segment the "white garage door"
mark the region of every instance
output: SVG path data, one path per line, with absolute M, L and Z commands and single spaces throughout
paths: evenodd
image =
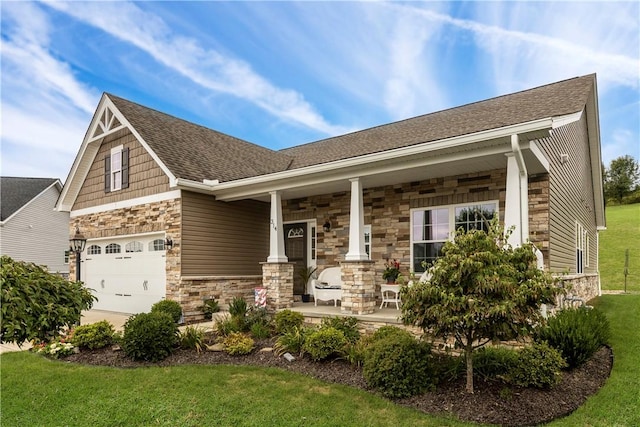
M 148 312 L 154 303 L 163 299 L 166 294 L 166 284 L 164 238 L 164 234 L 147 234 L 116 238 L 88 240 L 83 254 L 81 275 L 86 287 L 90 288 L 98 300 L 92 307 L 96 309 L 126 313 Z

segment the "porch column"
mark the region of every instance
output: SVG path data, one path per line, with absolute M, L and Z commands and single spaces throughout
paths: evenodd
M 374 313 L 377 305 L 376 302 L 375 270 L 374 261 L 364 260 L 362 261 L 345 261 L 341 262 L 342 295 L 341 302 L 341 314 L 358 315 Z
M 270 252 L 267 261 L 271 263 L 276 262 L 288 262 L 288 258 L 285 254 L 284 238 L 283 227 L 282 212 L 281 195 L 279 191 L 270 191 L 271 201 L 270 228 Z
M 506 229 L 513 226 L 515 227 L 508 241 L 513 246 L 519 246 L 526 242 L 529 238 L 528 192 L 528 174 L 522 153 L 519 146 L 518 135 L 511 135 L 512 152 L 506 154 L 507 158 L 507 176 L 506 189 L 505 212 L 504 220 Z
M 362 188 L 360 178 L 354 178 L 349 180 L 351 181 L 351 196 L 350 209 L 349 232 L 349 250 L 345 257 L 345 261 L 357 261 L 368 260 L 368 256 L 365 249 L 364 232 L 364 214 Z

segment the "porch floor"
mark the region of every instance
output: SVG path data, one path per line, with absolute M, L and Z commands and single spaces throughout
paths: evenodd
M 396 309 L 394 304 L 389 304 L 389 306 L 381 309 L 376 306 L 374 313 L 361 315 L 354 315 L 341 312 L 341 306 L 334 307 L 333 302 L 325 303 L 319 303 L 317 307 L 312 303 L 294 302 L 293 306 L 289 309 L 293 311 L 299 312 L 309 319 L 328 317 L 345 317 L 349 316 L 354 317 L 364 322 L 378 322 L 390 324 L 402 324 L 399 318 L 401 314 L 401 310 Z

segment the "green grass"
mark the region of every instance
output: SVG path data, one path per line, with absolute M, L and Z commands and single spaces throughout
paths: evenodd
M 606 222 L 607 230 L 600 232 L 599 270 L 600 269 L 602 289 L 609 290 L 624 290 L 624 272 L 625 250 L 629 248 L 629 267 L 627 279 L 627 291 L 640 291 L 640 204 L 627 205 L 606 207 Z
M 605 295 L 595 300 L 595 305 L 605 312 L 610 322 L 612 331 L 611 346 L 614 352 L 614 364 L 611 376 L 603 388 L 593 396 L 580 408 L 570 416 L 549 424 L 551 426 L 621 426 L 640 426 L 640 295 Z
M 272 369 L 232 366 L 185 366 L 126 369 L 81 366 L 50 360 L 28 352 L 1 354 L 0 386 L 2 426 L 145 426 L 149 425 L 182 426 L 216 425 L 221 426 L 381 426 L 394 425 L 429 426 L 459 426 L 470 425 L 447 418 L 432 416 L 399 406 L 363 391 L 340 385 L 329 384 L 293 373 Z M 571 416 L 553 422 L 551 426 L 640 426 L 640 299 L 640 295 L 605 295 L 594 302 L 608 315 L 612 328 L 612 346 L 615 357 L 613 372 L 606 385 Z
M 459 426 L 470 425 L 449 418 L 432 417 L 411 409 L 398 406 L 386 400 L 363 391 L 340 385 L 332 385 L 300 375 L 274 369 L 232 366 L 185 366 L 126 369 L 81 366 L 46 359 L 38 355 L 26 352 L 0 355 L 1 369 L 1 400 L 2 426 L 209 426 L 375 426 L 398 425 L 425 426 Z

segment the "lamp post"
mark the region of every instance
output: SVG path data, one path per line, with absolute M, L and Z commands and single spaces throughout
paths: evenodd
M 74 237 L 70 239 L 70 249 L 75 253 L 76 263 L 76 281 L 79 281 L 81 277 L 80 275 L 81 267 L 81 254 L 84 250 L 86 243 L 87 239 L 79 232 L 79 228 L 77 226 Z

